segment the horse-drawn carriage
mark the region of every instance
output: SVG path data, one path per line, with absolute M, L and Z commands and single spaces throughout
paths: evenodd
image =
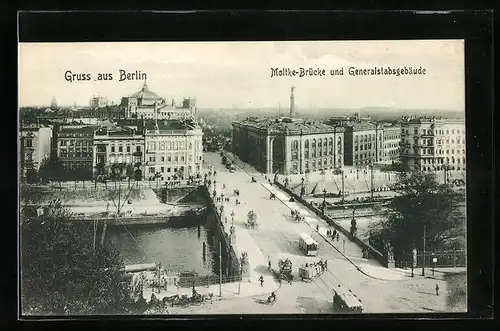
M 306 263 L 305 265 L 301 265 L 299 268 L 299 279 L 300 277 L 303 282 L 312 282 L 314 277 L 316 277 L 320 276 L 322 272 L 320 271 L 322 270 L 320 265 L 315 263 Z
M 251 178 L 251 182 L 254 183 L 256 183 L 257 182 L 255 178 L 255 177 L 252 176 Z
M 270 193 L 270 199 L 276 199 L 276 195 L 274 193 Z
M 245 223 L 245 225 L 248 227 L 246 228 L 254 229 L 258 227 L 257 218 L 257 214 L 252 210 L 250 210 L 247 215 L 247 219 Z
M 299 222 L 299 223 L 305 221 L 305 217 L 303 215 L 302 216 L 298 210 L 293 211 L 292 209 L 291 214 L 291 215 L 294 221 Z
M 292 270 L 292 264 L 291 260 L 287 258 L 288 259 L 282 260 L 281 258 L 278 262 L 278 269 L 275 273 L 278 280 L 285 280 L 289 282 L 290 284 L 293 279 Z

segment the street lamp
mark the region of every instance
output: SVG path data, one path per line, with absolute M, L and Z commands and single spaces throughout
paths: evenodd
M 327 193 L 326 189 L 327 188 L 323 189 L 323 197 L 322 210 L 323 215 L 325 210 L 326 204 L 326 193 Z

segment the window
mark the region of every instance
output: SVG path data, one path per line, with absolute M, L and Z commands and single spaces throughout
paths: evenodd
M 298 151 L 299 145 L 298 141 L 294 140 L 296 141 L 292 141 L 291 146 L 291 160 L 298 160 Z
M 183 156 L 181 156 L 181 161 L 184 162 L 185 161 L 185 157 Z
M 26 147 L 33 147 L 33 143 L 32 139 L 27 139 L 26 142 Z
M 141 146 L 136 146 L 136 152 L 141 152 Z
M 150 167 L 149 169 L 149 173 L 152 174 L 156 173 L 155 172 L 155 168 L 154 167 Z
M 126 146 L 126 152 L 129 153 L 130 153 L 131 148 L 129 147 L 131 146 Z
M 114 153 L 115 151 L 115 146 L 111 146 L 111 153 Z
M 165 162 L 165 157 L 162 156 L 161 158 L 161 162 Z
M 163 173 L 164 171 L 164 167 L 159 168 L 162 169 L 159 171 Z
M 167 173 L 170 173 L 171 172 L 171 168 L 169 166 L 167 169 Z
M 150 156 L 149 159 L 150 162 L 155 162 L 155 156 Z
M 170 162 L 172 161 L 172 159 L 171 155 L 168 155 L 167 157 L 167 161 Z
M 29 162 L 32 161 L 32 153 L 26 153 L 25 158 L 25 160 Z

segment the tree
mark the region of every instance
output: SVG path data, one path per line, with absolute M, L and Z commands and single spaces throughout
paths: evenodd
M 394 256 L 396 260 L 403 261 L 407 258 L 404 252 L 411 252 L 414 246 L 419 251 L 423 250 L 424 227 L 425 227 L 426 251 L 443 249 L 454 240 L 465 237 L 465 218 L 460 213 L 458 205 L 463 197 L 454 191 L 450 185 L 438 184 L 433 175 L 418 172 L 409 174 L 401 173 L 399 180 L 398 193 L 388 206 L 390 212 L 380 221 L 370 227 L 370 242 L 377 248 L 383 250 L 389 243 L 394 249 Z
M 128 285 L 124 280 L 123 262 L 119 253 L 112 244 L 97 245 L 93 251 L 93 233 L 86 222 L 67 222 L 70 213 L 61 205 L 60 201 L 54 200 L 50 205 L 43 216 L 35 218 L 21 217 L 21 250 L 20 254 L 21 274 L 21 298 L 23 314 L 32 315 L 68 315 L 91 314 L 118 314 L 137 313 L 129 295 Z
M 30 169 L 32 168 L 28 169 L 27 168 L 26 175 L 26 182 L 30 184 L 36 183 L 38 181 L 39 177 L 38 172 L 34 169 Z

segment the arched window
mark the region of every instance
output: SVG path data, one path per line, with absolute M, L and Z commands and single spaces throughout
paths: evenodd
M 333 139 L 334 138 L 330 138 L 329 141 L 329 155 L 332 155 L 333 153 L 334 146 Z
M 293 140 L 291 144 L 291 160 L 298 160 L 298 154 L 299 144 L 297 140 Z
M 304 158 L 307 159 L 309 158 L 309 141 L 307 140 L 305 140 L 304 147 Z
M 312 149 L 311 153 L 313 159 L 314 158 L 316 157 L 316 139 L 313 139 L 312 142 Z
M 342 139 L 340 136 L 337 141 L 337 149 L 339 154 L 343 153 L 342 152 Z
M 322 138 L 318 139 L 318 147 L 317 145 L 318 149 L 317 147 L 318 156 L 321 157 L 322 155 L 322 139 L 320 139 Z

